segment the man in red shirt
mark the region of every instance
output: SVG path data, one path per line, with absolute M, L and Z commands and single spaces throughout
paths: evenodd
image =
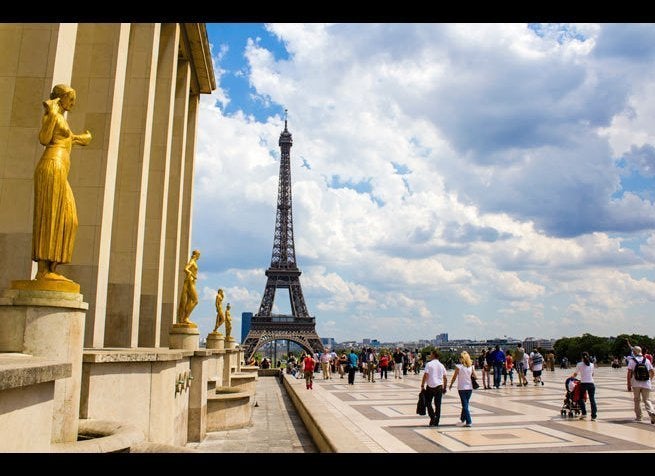
M 304 375 L 306 382 L 306 389 L 313 389 L 313 383 L 314 369 L 316 362 L 311 355 L 307 354 L 303 360 L 303 369 Z
M 379 364 L 380 368 L 380 379 L 384 377 L 385 381 L 387 378 L 387 374 L 389 361 L 389 357 L 387 356 L 386 352 L 382 352 L 382 355 L 381 355 Z
M 506 385 L 508 375 L 510 379 L 510 385 L 513 385 L 513 359 L 509 351 L 508 351 L 505 358 L 505 363 L 503 377 L 504 377 L 503 381 L 503 385 Z

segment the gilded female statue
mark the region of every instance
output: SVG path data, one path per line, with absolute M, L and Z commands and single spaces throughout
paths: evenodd
M 193 327 L 197 327 L 196 324 L 189 320 L 189 316 L 198 303 L 198 296 L 195 285 L 197 278 L 198 270 L 197 261 L 200 257 L 200 253 L 198 250 L 194 250 L 190 259 L 184 268 L 185 276 L 180 300 L 178 308 L 177 319 L 177 324 L 182 324 Z
M 218 332 L 219 327 L 225 322 L 225 316 L 222 309 L 222 302 L 224 298 L 224 293 L 222 289 L 218 289 L 215 301 L 215 304 L 217 313 L 215 327 L 213 332 Z
M 231 307 L 229 302 L 226 307 L 225 314 L 225 331 L 226 335 L 225 337 L 226 341 L 230 341 L 232 338 L 231 339 L 232 321 L 230 311 Z
M 75 90 L 64 84 L 54 85 L 50 99 L 43 101 L 44 110 L 39 137 L 39 142 L 46 147 L 34 172 L 34 214 L 32 244 L 32 259 L 38 263 L 36 279 L 70 280 L 55 271 L 58 264 L 71 262 L 78 223 L 75 200 L 68 179 L 70 164 L 70 154 L 73 145 L 87 145 L 93 137 L 88 130 L 82 134 L 74 134 L 70 129 L 64 114 L 75 106 L 76 95 Z

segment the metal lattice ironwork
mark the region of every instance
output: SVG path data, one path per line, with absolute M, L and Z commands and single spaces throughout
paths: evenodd
M 299 278 L 301 274 L 296 261 L 293 227 L 290 150 L 292 145 L 292 136 L 287 127 L 287 123 L 285 119 L 285 127 L 279 138 L 281 152 L 276 219 L 271 264 L 266 271 L 267 281 L 258 313 L 252 317 L 250 331 L 242 345 L 248 360 L 262 345 L 275 340 L 289 340 L 297 343 L 307 351 L 320 351 L 323 347 L 320 339 L 315 330 L 315 318 L 309 315 L 305 302 Z M 289 292 L 291 315 L 271 315 L 277 289 L 285 289 Z

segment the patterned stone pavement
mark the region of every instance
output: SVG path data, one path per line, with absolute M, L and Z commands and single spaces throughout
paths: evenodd
M 406 453 L 509 452 L 577 453 L 655 451 L 655 427 L 645 415 L 642 422 L 634 421 L 632 394 L 625 390 L 626 368 L 616 370 L 604 367 L 596 370 L 596 398 L 598 406 L 598 418 L 595 422 L 562 417 L 561 410 L 566 391 L 563 383 L 573 370 L 557 369 L 553 372 L 544 372 L 545 385 L 534 386 L 529 375 L 530 386 L 526 387 L 505 386 L 500 389 L 475 390 L 470 402 L 473 424 L 470 429 L 456 426 L 461 408 L 458 395 L 454 389 L 443 397 L 440 427 L 428 427 L 428 416 L 417 416 L 415 411 L 421 375 L 409 375 L 400 380 L 390 379 L 368 383 L 358 373 L 354 386 L 348 386 L 344 378 L 325 380 L 317 373 L 313 392 L 317 401 L 327 409 L 372 452 Z M 301 395 L 305 391 L 304 382 L 300 381 L 292 386 Z
M 316 448 L 284 389 L 276 377 L 258 377 L 255 398 L 257 406 L 253 408 L 252 423 L 250 427 L 225 431 L 209 432 L 202 443 L 188 443 L 185 447 L 208 453 L 317 453 Z

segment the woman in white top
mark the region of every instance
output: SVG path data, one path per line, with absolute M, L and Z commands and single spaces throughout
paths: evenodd
M 472 424 L 469 408 L 469 401 L 473 391 L 471 377 L 477 378 L 473 366 L 470 355 L 464 350 L 460 355 L 460 364 L 457 364 L 449 387 L 451 390 L 453 385 L 457 380 L 457 387 L 462 406 L 462 410 L 460 416 L 460 422 L 457 426 L 463 426 L 470 427 Z
M 588 352 L 582 352 L 582 361 L 577 364 L 576 369 L 572 375 L 573 379 L 580 373 L 580 397 L 579 404 L 581 411 L 580 420 L 586 420 L 586 408 L 584 398 L 585 392 L 588 394 L 591 407 L 591 420 L 595 422 L 597 415 L 597 408 L 595 398 L 595 386 L 593 378 L 594 368 L 594 364 L 592 363 Z

